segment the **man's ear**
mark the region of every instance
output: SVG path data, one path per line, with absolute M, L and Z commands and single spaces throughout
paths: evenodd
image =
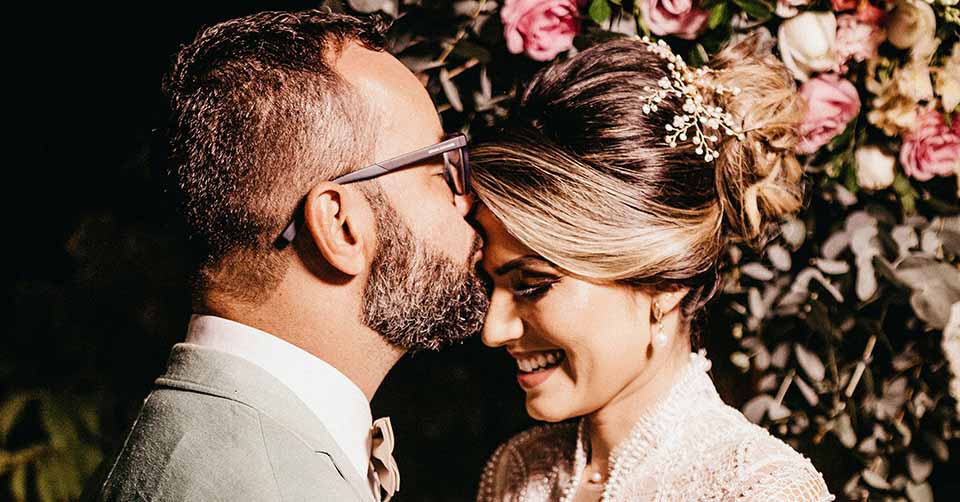
M 359 275 L 366 266 L 367 258 L 363 248 L 367 245 L 364 220 L 370 220 L 369 209 L 364 202 L 366 199 L 338 184 L 326 182 L 317 185 L 308 193 L 304 205 L 305 228 L 317 249 L 324 259 L 332 267 L 347 275 Z

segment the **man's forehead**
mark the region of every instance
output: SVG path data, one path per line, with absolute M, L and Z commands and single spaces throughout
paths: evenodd
M 336 70 L 346 81 L 350 83 L 380 118 L 382 128 L 429 134 L 433 142 L 442 132 L 437 114 L 428 93 L 418 79 L 398 60 L 387 52 L 373 51 L 355 43 L 349 43 L 343 48 L 336 63 Z

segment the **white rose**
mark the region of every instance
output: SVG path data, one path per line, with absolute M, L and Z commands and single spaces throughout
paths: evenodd
M 839 63 L 835 50 L 835 44 L 837 28 L 837 20 L 832 12 L 817 12 L 807 11 L 784 21 L 780 26 L 778 34 L 778 42 L 782 60 L 797 80 L 804 81 L 808 80 L 811 73 L 826 71 L 837 68 Z
M 931 79 L 930 70 L 926 63 L 919 61 L 911 61 L 895 73 L 898 87 L 900 94 L 909 98 L 915 101 L 928 100 L 933 99 L 933 90 Z
M 864 146 L 857 149 L 855 153 L 856 169 L 858 183 L 861 187 L 872 190 L 880 190 L 888 187 L 893 183 L 895 176 L 894 170 L 896 159 L 879 148 L 875 146 Z
M 951 111 L 956 109 L 960 103 L 960 41 L 954 45 L 952 53 L 945 63 L 943 67 L 937 71 L 937 92 L 941 97 L 944 110 Z
M 897 5 L 891 15 L 887 25 L 888 40 L 895 46 L 902 49 L 911 48 L 914 59 L 928 59 L 935 51 L 940 41 L 935 38 L 936 26 L 936 16 L 931 6 L 923 1 L 909 0 L 901 0 Z
M 812 0 L 778 0 L 775 11 L 776 15 L 782 18 L 789 18 L 797 15 L 799 11 L 797 7 L 809 5 Z

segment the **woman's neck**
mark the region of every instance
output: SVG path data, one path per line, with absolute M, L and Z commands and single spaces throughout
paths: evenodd
M 690 349 L 687 343 L 678 343 L 660 358 L 655 357 L 649 361 L 650 366 L 636 379 L 623 388 L 613 399 L 600 409 L 587 416 L 586 431 L 589 438 L 589 471 L 598 472 L 605 476 L 609 469 L 608 464 L 612 450 L 627 438 L 639 418 L 659 402 L 670 390 L 683 373 L 690 361 Z

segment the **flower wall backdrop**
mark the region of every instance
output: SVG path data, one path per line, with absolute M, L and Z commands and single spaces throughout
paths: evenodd
M 507 0 L 502 3 L 479 1 L 404 6 L 395 29 L 395 52 L 431 86 L 448 127 L 469 128 L 490 123 L 507 114 L 512 95 L 537 65 L 614 36 L 646 35 L 664 38 L 692 64 L 702 63 L 725 42 L 759 30 L 792 73 L 809 108 L 801 129 L 804 139 L 797 152 L 805 158 L 809 181 L 807 209 L 783 224 L 780 236 L 762 256 L 733 245 L 718 315 L 729 321 L 726 332 L 709 332 L 708 337 L 732 336 L 740 346 L 729 357 L 755 392 L 742 408 L 748 416 L 809 454 L 834 478 L 829 480 L 842 497 L 859 500 L 931 500 L 928 477 L 935 466 L 949 461 L 947 442 L 958 437 L 957 334 L 943 333 L 960 303 L 960 222 L 958 202 L 960 163 L 960 44 L 957 37 L 960 15 L 956 0 L 871 2 L 867 0 L 779 0 L 593 0 L 587 4 L 566 0 Z M 428 18 L 431 26 L 451 24 L 460 28 L 441 38 L 416 24 Z
M 808 172 L 807 206 L 800 214 L 783 222 L 778 236 L 761 255 L 736 244 L 729 249 L 723 294 L 713 304 L 703 342 L 711 351 L 722 393 L 753 419 L 812 458 L 840 500 L 922 501 L 951 498 L 960 447 L 960 143 L 960 7 L 955 0 L 485 0 L 350 0 L 326 3 L 333 9 L 392 17 L 390 50 L 418 75 L 433 96 L 447 129 L 469 131 L 507 117 L 512 99 L 524 82 L 544 64 L 611 37 L 643 35 L 664 39 L 692 65 L 702 64 L 726 42 L 759 31 L 793 74 L 809 107 L 798 152 Z M 167 346 L 178 337 L 187 314 L 181 261 L 172 226 L 158 216 L 152 221 L 131 221 L 118 210 L 85 213 L 63 242 L 71 264 L 67 289 L 36 281 L 14 287 L 18 309 L 39 317 L 51 310 L 58 321 L 40 328 L 15 322 L 14 341 L 84 323 L 106 334 L 93 339 L 99 349 L 68 352 L 73 364 L 48 379 L 18 359 L 29 345 L 13 343 L 12 356 L 0 356 L 0 372 L 15 383 L 0 385 L 0 477 L 14 500 L 75 498 L 105 453 L 115 447 L 124 425 L 161 364 Z M 517 394 L 497 389 L 509 385 L 509 366 L 489 361 L 473 341 L 466 348 L 401 364 L 374 402 L 374 410 L 394 414 L 405 484 L 399 500 L 468 500 L 485 456 L 509 434 L 527 425 Z M 155 334 L 145 347 L 127 348 L 122 333 L 101 320 L 105 312 L 120 315 L 127 329 Z M 457 399 L 444 392 L 413 392 L 402 385 L 423 378 L 438 379 L 461 390 Z M 104 369 L 109 351 L 135 356 L 118 368 Z M 148 170 L 132 177 L 145 186 L 157 183 Z M 132 165 L 147 166 L 150 147 Z M 108 308 L 89 291 L 114 299 Z M 146 273 L 142 263 L 157 264 Z

